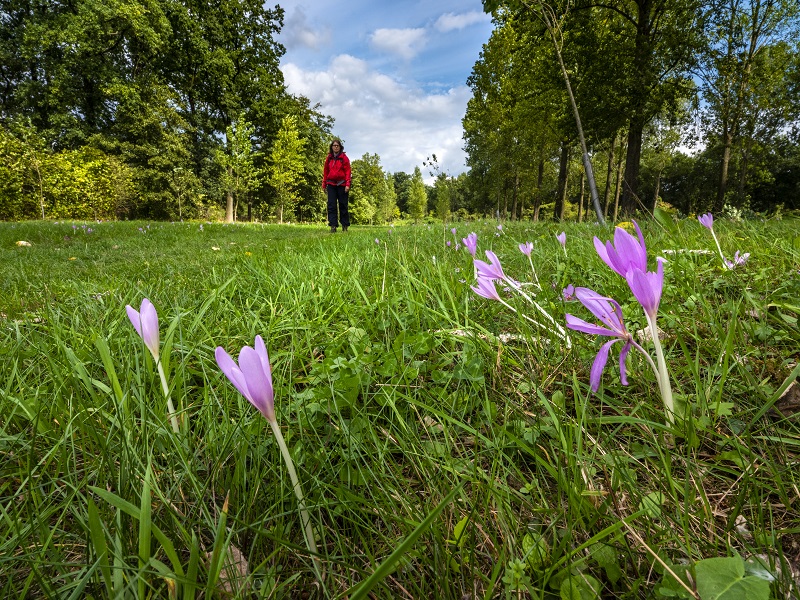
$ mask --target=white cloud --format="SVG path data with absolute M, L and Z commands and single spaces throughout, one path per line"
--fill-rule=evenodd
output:
M 374 31 L 370 39 L 372 45 L 375 49 L 402 57 L 404 59 L 409 60 L 419 53 L 424 46 L 426 37 L 424 29 L 420 28 L 392 29 L 382 28 Z
M 281 40 L 288 48 L 303 47 L 316 50 L 330 42 L 331 38 L 331 31 L 330 27 L 322 26 L 317 26 L 313 27 L 309 24 L 307 16 L 302 7 L 296 7 L 292 13 L 286 17 L 283 28 L 281 32 Z
M 458 14 L 452 13 L 447 13 L 440 16 L 436 21 L 434 26 L 439 31 L 443 33 L 449 32 L 455 30 L 460 30 L 477 23 L 486 22 L 491 21 L 491 16 L 485 13 L 478 11 L 470 11 L 470 12 Z
M 325 71 L 304 70 L 292 63 L 283 66 L 284 77 L 290 92 L 306 96 L 313 103 L 320 102 L 320 111 L 335 118 L 334 133 L 343 138 L 347 152 L 351 159 L 356 159 L 367 153 L 379 155 L 384 169 L 389 172 L 403 171 L 410 173 L 434 152 L 443 170 L 455 175 L 465 171 L 461 121 L 471 91 L 465 86 L 458 86 L 440 93 L 427 93 L 415 84 L 406 83 L 370 69 L 367 62 L 349 55 L 335 56 Z M 423 175 L 428 179 L 427 171 L 423 168 Z

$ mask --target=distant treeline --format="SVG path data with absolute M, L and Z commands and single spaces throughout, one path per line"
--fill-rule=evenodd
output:
M 355 222 L 380 223 L 403 217 L 414 219 L 495 215 L 505 218 L 594 218 L 566 83 L 570 81 L 591 159 L 601 208 L 609 218 L 650 209 L 660 200 L 683 212 L 760 211 L 800 208 L 798 6 L 794 0 L 712 2 L 699 0 L 579 0 L 551 6 L 523 0 L 484 0 L 496 26 L 467 82 L 473 91 L 463 121 L 469 172 L 457 176 L 441 171 L 434 155 L 421 166 L 436 178 L 434 186 L 423 185 L 421 168 L 413 174 L 385 172 L 376 153 L 353 158 L 352 204 Z M 212 5 L 192 0 L 74 0 L 3 0 L 0 14 L 0 219 L 61 218 L 207 218 L 324 221 L 325 199 L 320 189 L 321 167 L 335 123 L 304 97 L 288 94 L 279 66 L 284 50 L 275 38 L 283 26 L 283 8 L 268 8 L 259 0 L 220 0 Z

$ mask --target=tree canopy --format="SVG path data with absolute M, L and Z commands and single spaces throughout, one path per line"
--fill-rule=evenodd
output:
M 627 214 L 651 209 L 659 198 L 685 211 L 723 209 L 724 205 L 765 210 L 776 207 L 768 198 L 764 169 L 777 181 L 784 179 L 777 169 L 786 167 L 786 149 L 797 145 L 798 4 L 781 0 L 590 0 L 548 3 L 531 0 L 484 0 L 484 9 L 493 15 L 495 28 L 468 80 L 473 93 L 463 121 L 466 151 L 473 185 L 484 190 L 480 208 L 512 217 L 539 216 L 539 207 L 552 205 L 555 218 L 564 216 L 564 206 L 574 207 L 579 214 L 585 204 L 585 182 L 577 161 L 578 137 L 563 79 L 557 77 L 560 54 L 572 87 L 606 212 Z M 800 208 L 800 188 L 780 200 L 785 206 Z M 684 184 L 687 165 L 692 165 L 693 193 L 686 197 Z M 694 143 L 699 149 L 693 157 L 686 150 Z M 729 192 L 731 178 L 736 181 L 736 192 Z

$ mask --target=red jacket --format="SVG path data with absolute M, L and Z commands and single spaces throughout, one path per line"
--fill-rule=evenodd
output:
M 345 186 L 349 188 L 351 185 L 351 167 L 349 159 L 343 151 L 336 156 L 330 152 L 327 157 L 324 164 L 322 188 L 324 189 L 327 185 Z

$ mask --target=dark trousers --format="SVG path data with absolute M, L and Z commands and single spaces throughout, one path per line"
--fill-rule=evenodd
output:
M 345 191 L 345 186 L 329 185 L 327 187 L 327 193 L 328 197 L 327 201 L 328 223 L 330 227 L 337 227 L 340 222 L 343 227 L 349 227 L 350 222 L 348 208 L 348 199 L 349 193 Z

